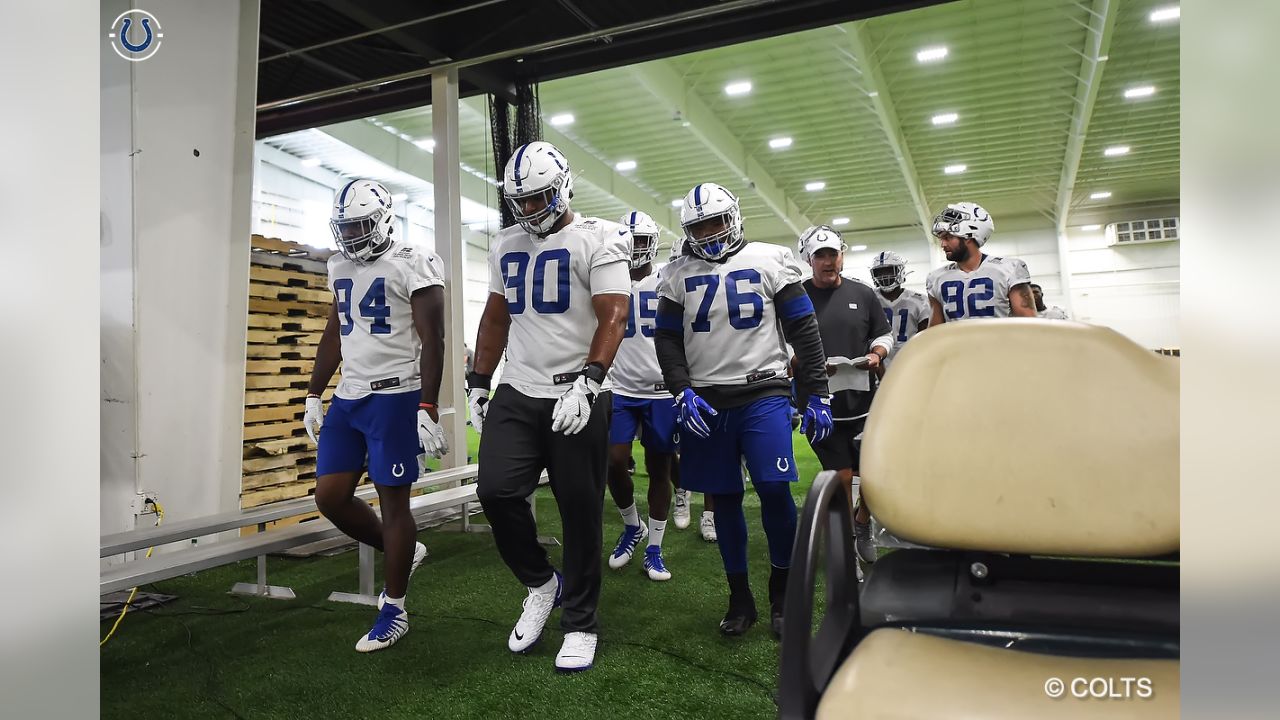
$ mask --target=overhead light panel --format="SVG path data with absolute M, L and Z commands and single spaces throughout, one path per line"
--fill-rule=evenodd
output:
M 1124 95 L 1125 99 L 1130 99 L 1153 96 L 1155 92 L 1155 88 L 1152 86 L 1137 86 L 1125 90 Z
M 848 248 L 848 251 L 853 252 L 859 252 L 867 250 L 868 245 L 855 245 Z
M 1157 9 L 1151 12 L 1149 16 L 1150 21 L 1154 23 L 1159 23 L 1177 20 L 1180 18 L 1180 6 L 1171 6 Z
M 958 113 L 943 113 L 932 116 L 932 124 L 936 126 L 941 125 L 954 124 L 958 119 Z
M 574 123 L 575 119 L 574 115 L 570 113 L 563 113 L 554 115 L 549 119 L 550 125 L 557 127 L 563 127 Z
M 792 137 L 777 137 L 769 140 L 769 146 L 773 149 L 781 149 L 789 147 L 792 145 Z
M 935 62 L 941 60 L 947 56 L 948 52 L 948 48 L 944 46 L 940 46 L 922 49 L 916 55 L 918 62 L 922 63 Z
M 433 138 L 424 138 L 414 141 L 412 143 L 424 151 L 430 152 L 434 152 L 435 142 Z
M 681 198 L 671 200 L 671 207 L 675 208 L 679 208 L 683 206 L 683 199 Z
M 1127 146 L 1117 146 L 1109 147 L 1104 150 L 1104 156 L 1111 157 L 1124 155 L 1130 153 L 1130 147 L 1126 145 Z
M 1089 196 L 1091 200 L 1098 200 L 1107 199 L 1111 197 L 1112 193 L 1108 191 L 1102 191 L 1093 193 Z
M 806 191 L 814 192 L 823 190 L 826 186 L 825 182 L 821 181 L 815 181 L 813 182 L 806 183 L 805 188 Z
M 734 96 L 744 95 L 750 93 L 753 87 L 751 81 L 737 81 L 729 83 L 724 86 L 724 90 L 727 95 Z
M 963 173 L 967 170 L 967 165 L 963 164 L 952 164 L 944 167 L 944 173 L 948 175 L 953 175 Z
M 633 170 L 638 166 L 635 160 L 625 160 L 624 161 L 620 161 L 615 164 L 615 169 L 619 171 L 626 171 Z
M 391 125 L 384 124 L 379 126 L 386 131 L 392 134 L 398 134 L 398 129 Z
M 1081 230 L 1086 232 L 1095 231 L 1101 229 L 1101 225 L 1097 224 L 1093 224 L 1091 225 L 1086 225 L 1081 227 Z
M 832 226 L 838 227 L 843 226 L 849 224 L 850 220 L 848 217 L 837 217 L 832 219 Z
M 311 157 L 313 158 L 306 158 L 301 161 L 301 165 L 304 167 L 315 167 L 319 166 L 322 162 L 320 158 Z

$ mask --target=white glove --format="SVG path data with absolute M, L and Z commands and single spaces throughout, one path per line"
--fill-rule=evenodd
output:
M 554 407 L 552 430 L 556 432 L 562 432 L 566 435 L 572 435 L 581 431 L 588 423 L 593 402 L 600 390 L 600 384 L 588 378 L 584 375 L 580 375 L 573 384 L 557 401 Z
M 477 388 L 469 388 L 467 392 L 471 416 L 471 422 L 478 435 L 483 433 L 483 425 L 487 411 L 487 405 L 489 401 L 489 390 L 485 388 Z
M 446 433 L 436 420 L 432 420 L 426 408 L 419 408 L 417 415 L 417 432 L 422 447 L 427 454 L 435 458 L 440 458 L 449 452 Z
M 312 396 L 308 396 L 305 401 L 305 409 L 303 421 L 304 427 L 308 435 L 314 444 L 318 444 L 318 437 L 323 421 L 323 416 L 322 401 L 320 397 Z

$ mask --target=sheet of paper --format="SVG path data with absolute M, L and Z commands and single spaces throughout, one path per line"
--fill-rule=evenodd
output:
M 869 373 L 865 368 L 867 361 L 865 357 L 861 357 L 852 359 L 840 356 L 827 357 L 828 365 L 835 367 L 835 373 L 828 378 L 829 389 L 833 392 L 848 390 L 869 391 L 871 386 Z

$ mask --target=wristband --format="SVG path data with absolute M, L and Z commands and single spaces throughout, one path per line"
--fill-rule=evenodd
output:
M 607 373 L 602 364 L 595 362 L 587 364 L 580 373 L 588 379 L 593 381 L 598 385 L 603 384 L 606 377 Z

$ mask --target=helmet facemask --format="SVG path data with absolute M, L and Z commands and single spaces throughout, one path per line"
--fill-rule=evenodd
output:
M 887 292 L 891 292 L 901 287 L 905 281 L 905 274 L 903 265 L 884 265 L 871 269 L 871 275 L 874 283 L 877 288 Z
M 633 242 L 630 263 L 630 269 L 638 269 L 653 262 L 658 252 L 658 237 L 654 235 L 632 233 Z
M 741 217 L 738 208 L 735 206 L 726 212 L 697 219 L 683 226 L 685 234 L 684 241 L 692 253 L 704 259 L 714 261 L 726 257 L 742 246 L 743 240 Z M 723 223 L 724 228 L 701 238 L 694 237 L 693 228 L 719 218 Z
M 335 219 L 330 221 L 331 230 L 339 249 L 346 258 L 358 264 L 364 264 L 380 255 L 390 245 L 391 218 L 388 210 L 378 208 L 366 216 L 353 218 Z
M 561 193 L 562 178 L 557 176 L 549 187 L 517 195 L 503 195 L 514 217 L 527 232 L 542 237 L 548 234 L 560 218 L 568 210 L 568 205 Z M 528 213 L 524 212 L 524 201 L 532 198 L 542 198 L 541 208 Z

